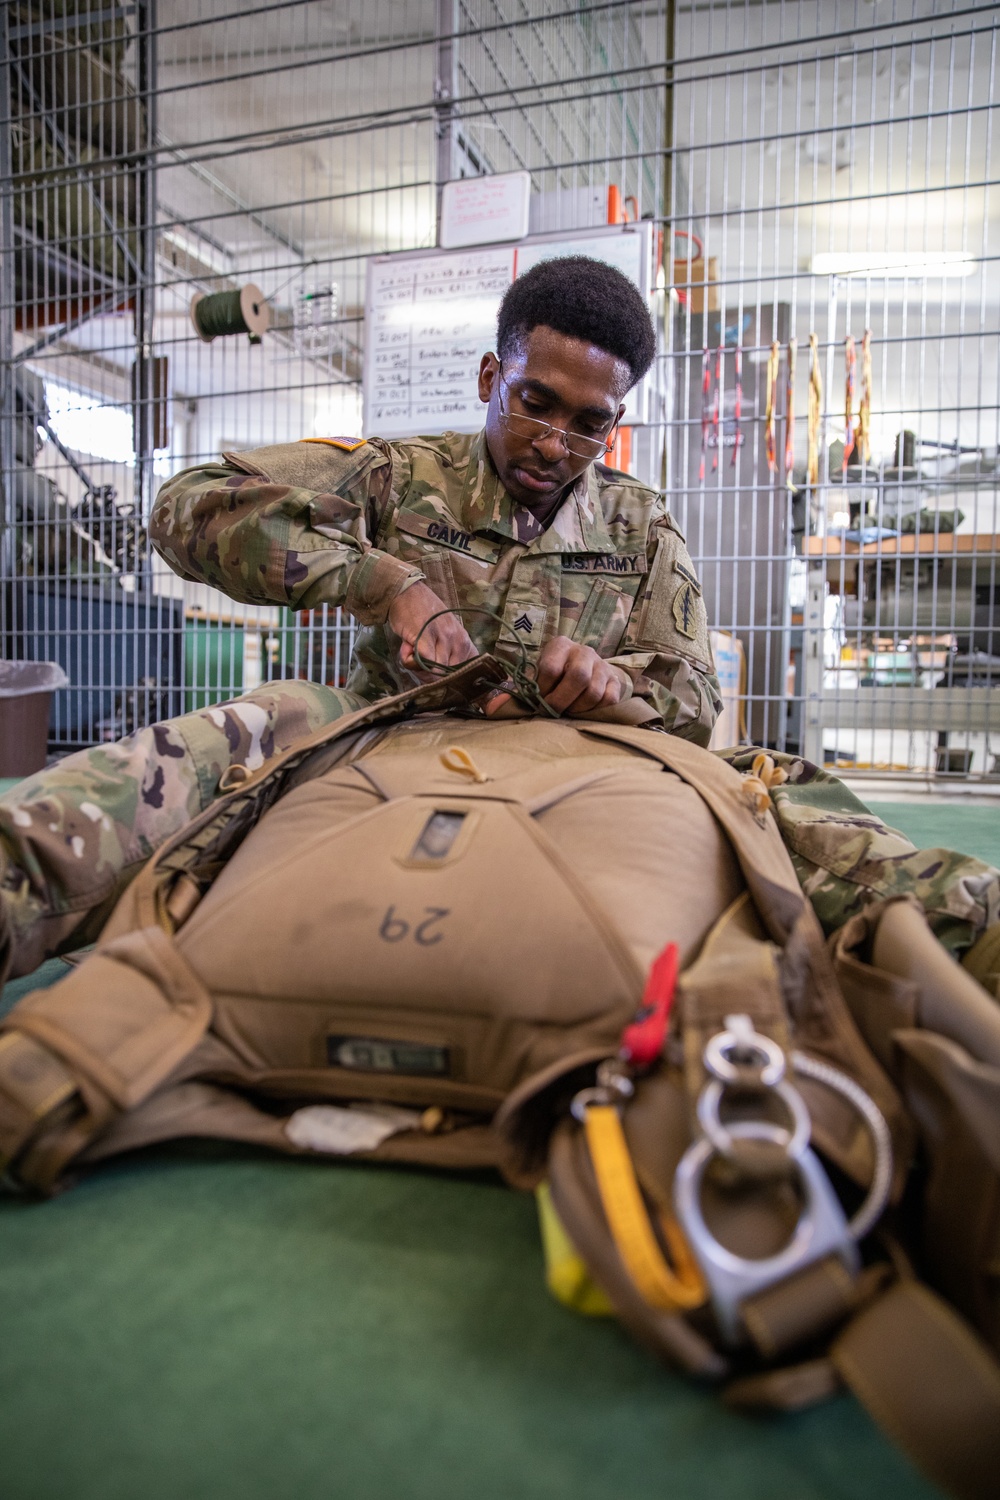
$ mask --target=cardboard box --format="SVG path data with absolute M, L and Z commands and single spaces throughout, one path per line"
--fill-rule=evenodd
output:
M 729 748 L 744 742 L 746 738 L 745 707 L 746 681 L 746 666 L 743 645 L 737 637 L 727 632 L 712 631 L 710 637 L 723 703 L 723 709 L 714 727 L 710 743 L 710 750 Z
M 702 257 L 691 261 L 674 259 L 672 273 L 672 285 L 684 304 L 689 297 L 692 314 L 702 314 L 706 309 L 706 292 L 708 311 L 715 312 L 719 310 L 718 261 L 716 257 L 709 257 L 707 263 Z

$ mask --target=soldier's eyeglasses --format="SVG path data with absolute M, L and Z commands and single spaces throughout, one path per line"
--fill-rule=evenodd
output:
M 501 391 L 497 391 L 501 422 L 510 433 L 534 441 L 540 441 L 553 434 L 560 437 L 566 450 L 572 455 L 593 460 L 608 455 L 614 446 L 618 423 L 617 418 L 608 433 L 602 437 L 588 437 L 582 434 L 560 428 L 520 412 L 504 409 Z M 498 364 L 499 385 L 510 387 L 502 372 L 502 365 Z

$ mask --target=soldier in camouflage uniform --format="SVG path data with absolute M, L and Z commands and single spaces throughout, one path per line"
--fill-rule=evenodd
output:
M 703 600 L 683 538 L 655 492 L 622 474 L 595 463 L 576 481 L 544 532 L 534 528 L 534 514 L 513 504 L 489 460 L 484 436 L 446 435 L 407 442 L 315 440 L 227 455 L 225 463 L 182 472 L 160 492 L 152 523 L 156 547 L 176 571 L 248 602 L 278 602 L 298 610 L 342 603 L 361 624 L 347 688 L 366 701 L 416 685 L 412 656 L 403 656 L 391 606 L 420 584 L 431 616 L 437 610 L 458 609 L 470 647 L 537 670 L 547 644 L 556 639 L 585 646 L 616 672 L 619 700 L 637 695 L 654 705 L 667 729 L 706 745 L 720 705 Z M 418 645 L 424 657 L 441 659 L 430 625 Z
M 485 433 L 397 442 L 332 438 L 224 455 L 224 462 L 181 473 L 161 490 L 150 524 L 155 546 L 177 572 L 242 600 L 301 608 L 343 604 L 362 626 L 346 692 L 306 683 L 273 684 L 232 703 L 140 731 L 118 745 L 84 752 L 27 781 L 0 804 L 6 931 L 0 935 L 14 972 L 25 973 L 48 953 L 94 937 L 121 889 L 156 847 L 215 796 L 228 765 L 256 767 L 269 755 L 354 708 L 420 680 L 420 656 L 449 666 L 488 650 L 515 666 L 526 661 L 551 707 L 572 715 L 637 696 L 653 706 L 664 729 L 706 745 L 720 705 L 701 591 L 682 537 L 655 491 L 592 460 L 605 456 L 629 386 L 648 369 L 655 347 L 648 315 L 630 283 L 608 267 L 578 259 L 542 264 L 514 283 L 500 313 L 497 356 L 484 356 L 479 391 L 488 408 Z M 800 877 L 829 931 L 871 898 L 909 890 L 923 901 L 941 938 L 958 954 L 996 917 L 1000 876 L 977 861 L 944 853 L 922 854 L 874 818 L 834 779 L 800 761 L 788 760 L 789 780 L 772 801 Z
M 658 493 L 599 462 L 622 409 L 618 402 L 652 355 L 652 333 L 642 304 L 632 292 L 649 332 L 649 349 L 630 367 L 603 352 L 597 369 L 579 352 L 591 346 L 543 327 L 530 330 L 531 352 L 504 349 L 504 368 L 493 354 L 484 357 L 480 393 L 488 403 L 487 430 L 472 438 L 451 433 L 404 442 L 328 438 L 226 454 L 222 463 L 183 472 L 162 488 L 150 523 L 154 544 L 175 571 L 245 601 L 305 609 L 341 603 L 362 627 L 347 688 L 368 700 L 415 685 L 413 645 L 419 630 L 421 654 L 452 665 L 482 650 L 532 668 L 555 709 L 577 713 L 636 695 L 653 705 L 667 730 L 706 745 L 720 705 L 701 590 L 682 537 Z M 569 396 L 554 402 L 548 394 L 561 381 Z M 580 678 L 567 684 L 570 660 Z M 462 617 L 432 618 L 450 608 Z

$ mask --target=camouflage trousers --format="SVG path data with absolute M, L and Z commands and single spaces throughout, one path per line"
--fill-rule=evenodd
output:
M 772 809 L 802 888 L 809 897 L 827 935 L 872 902 L 910 895 L 921 905 L 936 936 L 954 957 L 961 958 L 986 930 L 1000 920 L 1000 871 L 975 858 L 943 847 L 919 850 L 901 833 L 882 822 L 835 776 L 800 758 L 770 752 L 774 761 L 788 772 L 788 781 L 771 789 Z M 719 753 L 740 772 L 749 773 L 758 750 L 742 749 Z
M 303 681 L 270 683 L 236 700 L 144 728 L 118 742 L 73 754 L 24 780 L 0 800 L 0 959 L 6 978 L 28 973 L 47 957 L 94 941 L 124 888 L 154 852 L 220 793 L 220 779 L 229 766 L 242 763 L 252 770 L 309 733 L 364 705 L 358 695 Z
M 302 681 L 271 683 L 241 698 L 146 728 L 119 742 L 75 754 L 25 780 L 0 800 L 0 959 L 8 976 L 30 973 L 44 958 L 85 945 L 96 937 L 122 890 L 159 846 L 218 795 L 220 779 L 229 766 L 241 763 L 254 770 L 273 754 L 364 704 L 357 695 Z M 868 811 L 840 780 L 799 758 L 775 755 L 789 779 L 771 792 L 772 808 L 800 881 L 828 934 L 872 901 L 908 894 L 921 903 L 938 938 L 960 958 L 1000 916 L 1000 872 L 974 858 L 944 849 L 920 850 Z M 756 751 L 742 749 L 721 753 L 738 770 L 749 773 Z

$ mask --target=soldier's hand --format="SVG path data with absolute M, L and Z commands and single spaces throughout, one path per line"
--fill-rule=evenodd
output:
M 405 590 L 394 599 L 389 609 L 388 625 L 401 639 L 399 661 L 403 667 L 420 674 L 414 652 L 415 643 L 423 660 L 445 666 L 457 665 L 479 654 L 457 614 L 440 614 L 447 607 L 426 583 L 418 582 Z
M 599 707 L 607 707 L 618 702 L 622 696 L 623 686 L 620 674 L 592 648 L 572 641 L 568 637 L 560 636 L 548 642 L 539 656 L 537 680 L 542 695 L 549 704 L 562 714 L 581 715 Z

